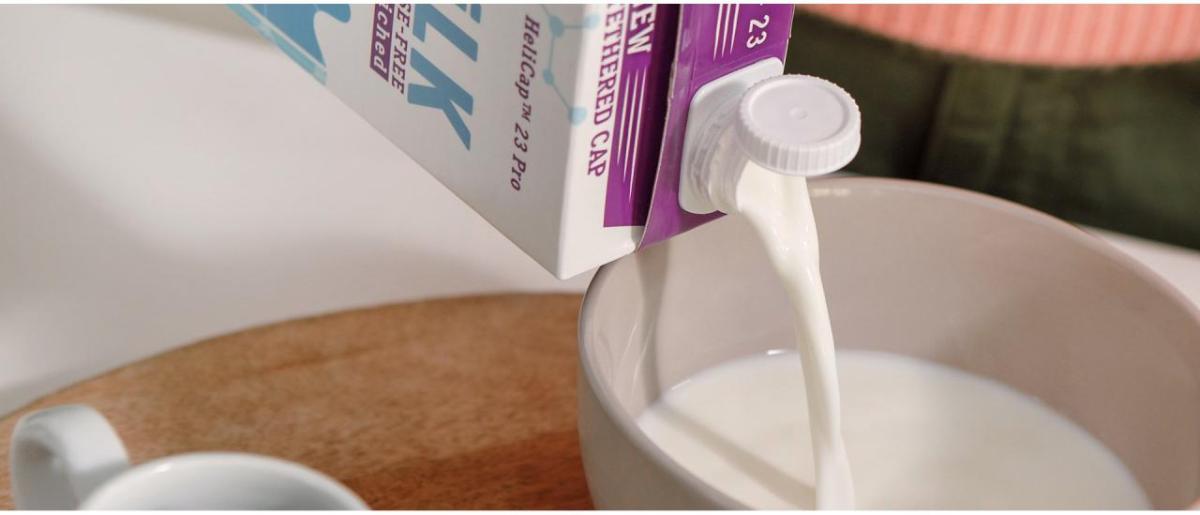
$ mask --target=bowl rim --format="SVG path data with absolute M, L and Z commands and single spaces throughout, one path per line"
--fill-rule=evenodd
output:
M 1043 212 L 1005 199 L 966 189 L 930 182 L 896 178 L 853 176 L 838 176 L 813 179 L 809 194 L 817 188 L 846 187 L 860 189 L 887 190 L 964 202 L 996 211 L 1047 227 L 1077 244 L 1113 262 L 1146 283 L 1188 314 L 1196 327 L 1200 328 L 1200 308 L 1167 280 L 1131 256 L 1076 225 Z M 585 336 L 598 301 L 596 297 L 610 279 L 613 267 L 618 263 L 630 257 L 626 255 L 600 267 L 589 283 L 581 305 L 577 333 L 577 345 L 581 375 L 607 417 L 644 457 L 652 461 L 716 506 L 739 509 L 751 509 L 747 505 L 708 485 L 660 449 L 637 426 L 632 417 L 626 416 L 611 392 L 600 384 L 599 378 L 586 350 L 589 345 Z M 1199 498 L 1192 506 L 1200 506 Z

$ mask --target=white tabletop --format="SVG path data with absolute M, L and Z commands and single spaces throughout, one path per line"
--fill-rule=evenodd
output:
M 270 322 L 356 307 L 437 296 L 507 291 L 583 291 L 587 275 L 561 283 L 542 269 L 224 7 L 7 7 L 0 11 L 0 217 L 0 413 L 70 383 L 194 340 Z M 1200 253 L 1105 233 L 1104 237 L 1151 267 L 1200 304 Z M 307 109 L 303 118 L 294 114 L 297 105 Z

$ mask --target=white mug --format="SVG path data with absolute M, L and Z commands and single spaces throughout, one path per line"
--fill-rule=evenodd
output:
M 131 466 L 124 446 L 114 429 L 100 413 L 88 406 L 68 405 L 41 410 L 24 416 L 17 424 L 12 436 L 11 461 L 12 490 L 17 509 L 244 509 L 323 509 L 356 510 L 367 509 L 365 503 L 350 490 L 328 476 L 302 465 L 270 457 L 243 453 L 213 452 L 181 454 Z

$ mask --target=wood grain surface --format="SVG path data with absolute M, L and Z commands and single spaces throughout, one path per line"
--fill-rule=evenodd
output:
M 117 370 L 52 394 L 0 421 L 0 431 L 7 439 L 18 416 L 33 409 L 68 403 L 87 403 L 106 415 L 123 438 L 134 463 L 184 451 L 229 450 L 267 454 L 307 464 L 345 483 L 375 509 L 471 508 L 558 509 L 591 507 L 580 460 L 575 422 L 576 322 L 581 297 L 574 295 L 503 295 L 439 300 L 365 309 L 282 323 L 203 341 Z M 7 442 L 0 447 L 0 507 L 10 508 Z

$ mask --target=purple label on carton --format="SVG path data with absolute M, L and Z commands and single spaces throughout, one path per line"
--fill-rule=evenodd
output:
M 679 183 L 688 112 L 694 94 L 705 84 L 740 68 L 766 58 L 774 57 L 785 60 L 794 7 L 790 5 L 723 5 L 684 5 L 680 9 L 675 68 L 671 82 L 662 148 L 645 230 L 640 245 L 645 246 L 661 241 L 719 217 L 720 213 L 698 215 L 681 210 L 678 203 Z
M 609 150 L 608 173 L 604 219 L 604 226 L 638 226 L 646 224 L 659 156 L 659 145 L 665 119 L 667 89 L 669 85 L 669 74 L 661 71 L 670 67 L 675 43 L 679 7 L 672 5 L 639 4 L 629 5 L 615 4 L 608 6 L 605 21 L 605 44 L 603 48 L 599 92 L 615 95 L 611 110 L 595 112 L 598 119 L 602 114 L 614 120 L 611 135 L 597 134 L 599 138 L 607 141 L 592 141 L 593 151 L 602 146 Z M 619 74 L 606 74 L 610 62 L 615 65 L 619 56 Z
M 374 5 L 373 20 L 370 68 L 386 81 L 389 77 L 389 61 L 391 54 L 391 39 L 392 33 L 394 5 L 388 4 L 378 4 Z

